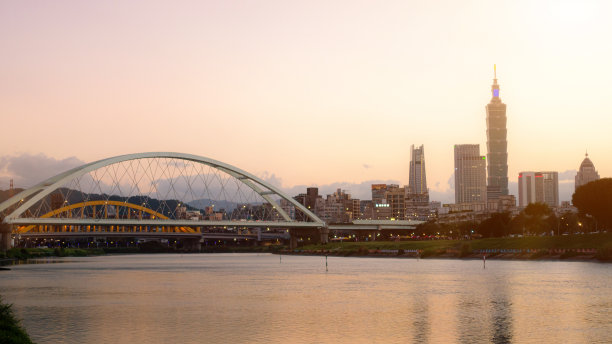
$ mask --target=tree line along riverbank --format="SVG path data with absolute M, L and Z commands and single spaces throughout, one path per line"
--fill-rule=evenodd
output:
M 380 241 L 358 242 L 335 242 L 324 245 L 320 244 L 306 245 L 293 250 L 282 250 L 283 254 L 309 254 L 351 256 L 383 256 L 433 258 L 481 258 L 484 254 L 487 258 L 508 259 L 563 259 L 594 260 L 612 262 L 612 233 L 598 233 L 581 235 L 510 238 L 492 238 L 468 240 L 437 240 L 415 241 Z
M 178 253 L 182 254 L 199 252 L 189 251 L 161 245 L 142 245 L 139 247 L 119 247 L 97 248 L 64 248 L 60 247 L 54 248 L 12 248 L 6 251 L 0 251 L 0 265 L 6 264 L 10 264 L 15 261 L 40 258 L 55 257 L 79 257 L 94 256 L 110 254 L 146 254 L 169 253 Z M 263 253 L 273 253 L 278 252 L 287 247 L 282 245 L 275 245 L 271 246 L 203 246 L 199 253 L 252 253 L 256 252 Z
M 199 252 L 206 253 L 268 253 L 333 255 L 342 256 L 409 257 L 432 258 L 482 258 L 483 254 L 488 258 L 521 259 L 572 259 L 595 260 L 612 262 L 612 232 L 563 236 L 536 236 L 517 238 L 491 238 L 467 240 L 419 240 L 397 241 L 377 241 L 359 242 L 349 241 L 307 245 L 291 250 L 285 245 L 257 246 L 203 246 Z M 128 248 L 90 248 L 86 249 L 66 248 L 14 248 L 0 254 L 0 260 L 10 264 L 10 261 L 36 258 L 72 256 L 77 257 L 111 254 L 174 253 L 188 253 L 187 251 L 154 245 Z

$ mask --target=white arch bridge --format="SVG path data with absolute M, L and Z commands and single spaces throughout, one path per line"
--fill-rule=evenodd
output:
M 283 238 L 290 234 L 291 246 L 295 246 L 298 236 L 310 238 L 314 241 L 327 242 L 330 227 L 308 209 L 275 186 L 241 169 L 216 160 L 189 154 L 166 152 L 151 152 L 123 155 L 88 163 L 52 177 L 0 203 L 0 210 L 11 231 L 2 233 L 2 242 L 5 249 L 12 241 L 11 236 L 21 239 L 86 238 L 167 238 L 194 239 L 237 238 Z M 369 227 L 357 226 L 356 230 L 378 228 L 374 224 Z

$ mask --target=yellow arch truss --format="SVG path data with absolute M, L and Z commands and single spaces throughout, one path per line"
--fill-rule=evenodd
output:
M 84 208 L 90 206 L 94 207 L 99 206 L 104 206 L 104 217 L 107 218 L 108 214 L 108 206 L 123 207 L 136 210 L 150 214 L 152 219 L 158 218 L 161 219 L 169 219 L 168 217 L 160 213 L 145 207 L 132 203 L 108 200 L 108 201 L 101 200 L 99 201 L 92 201 L 77 203 L 65 206 L 44 214 L 39 218 L 50 218 L 75 209 Z M 182 227 L 166 226 L 164 227 L 170 229 L 172 228 L 181 232 L 190 233 L 196 233 L 197 231 L 190 227 Z M 32 225 L 27 226 L 21 226 L 17 229 L 17 233 L 25 233 L 30 231 L 36 227 L 42 227 L 44 226 Z M 128 212 L 128 218 L 130 218 L 130 212 Z M 94 209 L 94 218 L 96 213 Z M 83 209 L 81 214 L 83 214 Z

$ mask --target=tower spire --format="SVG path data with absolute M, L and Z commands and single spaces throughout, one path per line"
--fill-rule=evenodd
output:
M 497 82 L 496 71 L 496 64 L 494 64 L 494 75 L 493 84 L 491 87 L 493 98 L 492 100 L 499 100 L 499 86 Z

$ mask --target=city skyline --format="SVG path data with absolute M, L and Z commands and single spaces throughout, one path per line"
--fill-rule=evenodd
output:
M 612 268 L 612 107 L 612 92 L 611 0 L 397 0 L 375 1 L 333 0 L 124 0 L 120 1 L 44 0 L 3 0 L 0 9 L 0 276 L 0 342 L 123 343 L 350 343 L 371 342 L 612 343 Z
M 271 180 L 290 190 L 304 186 L 355 187 L 377 181 L 408 185 L 410 144 L 418 141 L 428 147 L 427 177 L 432 200 L 452 199 L 453 144 L 472 143 L 486 147 L 484 104 L 488 102 L 492 66 L 496 62 L 508 110 L 508 141 L 510 193 L 516 193 L 517 172 L 528 170 L 559 170 L 560 185 L 573 189 L 573 178 L 587 149 L 602 177 L 612 176 L 612 163 L 604 158 L 612 154 L 606 130 L 612 123 L 612 107 L 607 100 L 607 85 L 612 73 L 605 63 L 612 55 L 611 47 L 599 43 L 612 33 L 604 15 L 611 5 L 602 1 L 585 2 L 563 2 L 551 8 L 545 3 L 396 3 L 350 6 L 346 3 L 282 4 L 270 1 L 256 5 L 183 2 L 169 10 L 159 2 L 135 12 L 138 4 L 127 2 L 121 5 L 59 2 L 52 6 L 42 3 L 33 8 L 18 2 L 0 4 L 0 29 L 11 34 L 0 37 L 7 52 L 3 57 L 0 99 L 5 127 L 0 155 L 0 189 L 7 189 L 11 172 L 9 164 L 38 157 L 67 168 L 114 155 L 146 151 L 174 151 L 191 153 L 223 160 Z M 434 21 L 424 23 L 423 14 Z

